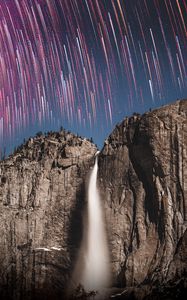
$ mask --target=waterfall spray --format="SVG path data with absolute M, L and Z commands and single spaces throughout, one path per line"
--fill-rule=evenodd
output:
M 101 201 L 99 193 L 97 186 L 98 158 L 96 155 L 95 163 L 94 167 L 91 173 L 88 188 L 88 206 L 87 210 L 88 222 L 88 227 L 85 231 L 85 236 L 84 240 L 86 241 L 84 255 L 84 264 L 82 276 L 82 284 L 87 291 L 91 290 L 95 290 L 99 291 L 103 288 L 109 286 L 109 273 L 110 275 L 109 266 L 109 257 L 105 227 Z

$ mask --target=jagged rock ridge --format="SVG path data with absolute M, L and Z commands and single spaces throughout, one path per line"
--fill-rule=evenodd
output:
M 99 157 L 99 185 L 105 208 L 113 275 L 113 281 L 115 286 L 121 287 L 160 286 L 183 280 L 186 276 L 186 265 L 187 257 L 186 248 L 187 240 L 186 236 L 187 218 L 187 172 L 186 168 L 187 152 L 187 101 L 183 100 L 145 114 L 141 116 L 136 114 L 126 119 L 116 127 L 105 143 Z M 75 259 L 79 248 L 82 231 L 82 214 L 86 200 L 85 191 L 85 181 L 90 169 L 94 162 L 94 155 L 97 150 L 96 146 L 87 140 L 75 136 L 62 130 L 58 133 L 52 133 L 47 136 L 41 136 L 31 139 L 12 156 L 0 163 L 0 299 L 36 299 L 41 297 L 61 299 L 65 288 L 68 286 Z M 142 298 L 150 292 L 146 289 L 142 294 L 137 297 Z

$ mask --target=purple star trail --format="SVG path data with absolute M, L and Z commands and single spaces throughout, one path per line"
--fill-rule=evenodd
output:
M 168 102 L 187 95 L 187 5 L 185 0 L 120 0 L 4 0 L 0 0 L 0 149 L 7 147 L 9 152 L 17 142 L 39 130 L 59 129 L 60 125 L 78 132 L 93 136 L 95 141 L 101 143 L 100 138 L 106 135 L 115 123 L 119 121 L 127 114 L 137 111 L 143 111 L 151 107 L 155 107 Z

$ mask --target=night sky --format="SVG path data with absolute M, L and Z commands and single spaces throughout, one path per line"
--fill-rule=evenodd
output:
M 59 130 L 60 126 L 86 137 L 93 137 L 94 142 L 101 147 L 104 140 L 111 131 L 115 124 L 134 112 L 142 113 L 148 110 L 171 102 L 177 99 L 187 98 L 187 0 L 0 0 L 0 150 L 9 153 L 17 145 L 22 143 L 23 139 L 34 135 L 39 131 Z

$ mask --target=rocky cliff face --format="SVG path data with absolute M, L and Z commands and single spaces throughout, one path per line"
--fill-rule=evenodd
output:
M 106 214 L 107 219 L 113 271 L 115 281 L 118 286 L 135 286 L 142 284 L 158 283 L 162 284 L 186 275 L 186 268 L 187 254 L 185 248 L 187 241 L 186 231 L 187 225 L 187 111 L 187 101 L 179 101 L 175 103 L 142 115 L 135 115 L 130 118 L 126 118 L 121 124 L 117 126 L 106 141 L 99 160 L 99 170 L 100 188 L 102 192 L 102 198 L 105 202 Z
M 161 286 L 182 280 L 186 277 L 187 245 L 187 143 L 187 101 L 179 101 L 175 103 L 142 115 L 135 115 L 126 119 L 116 127 L 105 143 L 99 157 L 99 168 L 98 181 L 105 208 L 114 285 L 120 287 L 131 286 Z M 0 299 L 62 299 L 64 290 L 70 283 L 71 275 L 80 244 L 82 232 L 82 215 L 85 203 L 85 182 L 90 169 L 93 165 L 96 146 L 87 140 L 77 137 L 70 133 L 63 131 L 57 133 L 52 133 L 47 136 L 42 135 L 30 140 L 24 145 L 12 156 L 0 163 Z M 139 299 L 148 294 L 147 290 L 142 295 Z
M 46 297 L 51 300 L 50 295 L 57 298 L 62 297 L 64 286 L 70 276 L 75 256 L 78 250 L 82 231 L 82 220 L 81 216 L 84 204 L 85 196 L 85 179 L 90 167 L 94 162 L 93 156 L 97 150 L 94 144 L 90 143 L 88 140 L 79 138 L 69 133 L 62 131 L 63 132 L 49 134 L 47 137 L 41 136 L 31 139 L 23 146 L 19 149 L 15 155 L 1 162 L 0 167 L 1 184 L 0 185 L 0 299 L 34 299 Z

